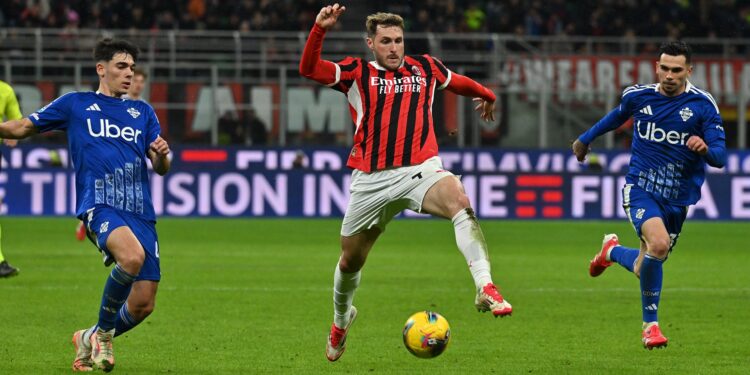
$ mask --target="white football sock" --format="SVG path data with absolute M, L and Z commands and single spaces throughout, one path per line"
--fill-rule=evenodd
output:
M 97 325 L 95 325 L 86 330 L 82 336 L 82 341 L 85 343 L 89 343 L 90 338 L 93 333 L 95 332 Z
M 455 230 L 456 242 L 459 249 L 464 256 L 468 264 L 477 289 L 478 290 L 485 285 L 492 282 L 490 271 L 490 265 L 487 252 L 487 246 L 481 229 L 472 209 L 468 208 L 458 212 L 452 219 Z
M 333 295 L 334 305 L 334 324 L 339 328 L 343 328 L 348 324 L 349 314 L 352 304 L 354 293 L 360 282 L 361 270 L 353 273 L 345 273 L 341 271 L 337 263 L 335 270 L 334 277 L 334 291 Z

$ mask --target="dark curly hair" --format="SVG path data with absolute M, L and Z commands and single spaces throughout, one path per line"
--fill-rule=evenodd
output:
M 93 51 L 93 57 L 96 62 L 103 61 L 109 61 L 118 53 L 125 53 L 131 55 L 134 61 L 138 61 L 139 49 L 135 45 L 126 40 L 107 38 L 105 38 L 98 41 Z
M 692 51 L 690 46 L 686 43 L 682 41 L 672 41 L 661 44 L 659 51 L 660 57 L 663 53 L 672 56 L 685 56 L 686 62 L 688 64 L 690 64 L 691 60 Z

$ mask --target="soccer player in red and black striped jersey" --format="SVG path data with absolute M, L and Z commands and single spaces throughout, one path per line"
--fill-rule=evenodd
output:
M 433 126 L 432 104 L 436 90 L 446 89 L 457 94 L 474 98 L 482 120 L 494 121 L 495 96 L 492 91 L 471 79 L 450 71 L 437 59 L 429 55 L 404 55 L 404 22 L 399 15 L 387 13 L 377 13 L 367 17 L 367 46 L 373 52 L 374 62 L 350 56 L 337 63 L 321 59 L 322 44 L 325 35 L 346 8 L 336 4 L 322 8 L 307 40 L 300 64 L 300 73 L 304 76 L 346 94 L 355 126 L 354 143 L 347 165 L 353 169 L 349 202 L 341 229 L 341 256 L 334 272 L 334 320 L 328 340 L 326 354 L 329 361 L 335 361 L 343 354 L 346 335 L 358 312 L 352 304 L 354 292 L 359 283 L 361 269 L 372 246 L 389 221 L 405 208 L 452 220 L 458 247 L 467 260 L 477 290 L 475 305 L 479 311 L 491 311 L 495 317 L 510 315 L 513 308 L 502 296 L 492 281 L 485 240 L 460 180 L 442 167 Z

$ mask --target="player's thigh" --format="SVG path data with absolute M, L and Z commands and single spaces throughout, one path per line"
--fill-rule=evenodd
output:
M 90 239 L 105 256 L 105 265 L 109 265 L 114 259 L 129 272 L 133 272 L 137 273 L 143 261 L 143 249 L 133 231 L 130 227 L 127 217 L 113 208 L 104 206 L 99 206 L 89 210 L 83 217 Z
M 470 203 L 462 185 L 458 177 L 452 175 L 441 178 L 430 187 L 424 197 L 421 207 L 422 212 L 449 219 L 456 215 L 460 210 L 470 207 Z
M 660 217 L 652 217 L 645 221 L 641 226 L 642 238 L 647 247 L 647 254 L 653 256 L 663 259 L 666 257 L 671 246 L 671 239 L 666 227 L 664 220 Z
M 120 226 L 112 230 L 106 241 L 106 246 L 109 251 L 115 258 L 120 265 L 137 265 L 139 269 L 143 263 L 145 256 L 145 252 L 138 239 L 129 226 Z
M 408 178 L 404 178 L 397 191 L 397 197 L 406 199 L 408 203 L 408 208 L 416 212 L 427 213 L 441 217 L 450 218 L 461 209 L 469 207 L 469 203 L 460 180 L 449 171 L 445 170 L 439 157 L 433 157 L 418 165 L 406 168 Z
M 657 219 L 662 223 L 661 225 L 663 228 L 665 219 L 661 205 L 648 193 L 641 189 L 628 183 L 623 189 L 623 208 L 639 239 L 644 240 L 644 225 L 648 222 L 655 226 L 653 219 Z
M 139 242 L 143 249 L 145 257 L 140 271 L 135 281 L 145 280 L 158 282 L 161 278 L 159 240 L 156 232 L 155 223 L 135 217 L 128 217 L 129 227 L 134 231 Z
M 382 171 L 369 174 L 355 170 L 352 174 L 352 180 L 348 205 L 343 219 L 340 233 L 342 237 L 351 237 L 363 231 L 377 228 L 380 232 L 384 231 L 386 226 L 394 214 L 394 207 L 392 203 L 395 201 L 391 193 L 392 182 L 396 173 L 395 170 Z

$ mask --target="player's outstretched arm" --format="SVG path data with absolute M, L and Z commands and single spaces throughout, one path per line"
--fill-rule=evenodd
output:
M 582 134 L 573 142 L 572 147 L 573 152 L 576 156 L 579 162 L 583 162 L 590 149 L 589 145 L 598 137 L 612 130 L 616 129 L 624 123 L 630 117 L 630 113 L 623 109 L 624 105 L 622 104 L 616 107 L 600 120 L 591 128 Z
M 480 117 L 485 121 L 495 121 L 494 113 L 496 96 L 491 90 L 468 77 L 452 72 L 450 75 L 450 80 L 446 89 L 456 94 L 469 97 L 474 97 L 473 101 L 477 103 L 475 110 L 480 111 Z
M 305 45 L 299 67 L 300 74 L 305 77 L 326 85 L 332 84 L 337 81 L 337 66 L 332 62 L 321 59 L 322 44 L 326 31 L 336 23 L 339 16 L 345 11 L 345 7 L 335 4 L 332 6 L 327 6 L 322 8 L 316 18 L 316 22 L 311 31 Z
M 19 120 L 11 120 L 0 124 L 0 139 L 23 139 L 35 134 L 38 132 L 36 128 L 28 118 L 24 118 Z
M 165 175 L 169 170 L 171 166 L 171 162 L 168 157 L 170 150 L 168 143 L 164 139 L 159 136 L 150 146 L 148 152 L 149 159 L 151 160 L 154 171 L 161 176 Z

